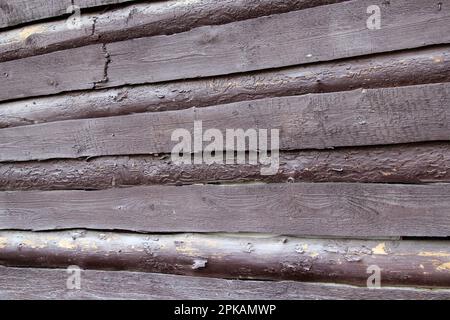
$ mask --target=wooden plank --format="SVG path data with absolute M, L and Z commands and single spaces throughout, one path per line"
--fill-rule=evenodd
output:
M 235 279 L 272 280 L 287 280 L 344 283 L 366 286 L 368 275 L 367 271 L 370 266 L 377 265 L 381 270 L 381 285 L 403 286 L 450 287 L 450 248 L 449 241 L 411 241 L 308 239 L 267 235 L 228 234 L 140 234 L 101 232 L 81 230 L 58 232 L 28 232 L 6 231 L 0 232 L 0 260 L 2 265 L 28 267 L 62 268 L 75 264 L 84 269 L 141 271 L 148 272 Z
M 22 100 L 0 104 L 0 128 L 63 120 L 115 116 L 136 113 L 185 109 L 191 107 L 201 107 L 234 102 L 272 97 L 343 91 L 358 88 L 372 88 L 401 86 L 443 82 L 450 82 L 450 46 L 440 47 L 393 54 L 387 54 L 343 61 L 339 63 L 324 63 L 303 67 L 294 67 L 281 70 L 260 72 L 242 75 L 217 77 L 213 78 L 161 84 L 154 84 L 71 94 Z
M 450 99 L 450 83 L 428 85 L 380 89 L 358 90 L 335 93 L 275 98 L 241 102 L 211 107 L 190 109 L 170 112 L 150 113 L 115 117 L 64 121 L 20 127 L 6 128 L 0 130 L 0 161 L 15 161 L 102 156 L 107 155 L 124 155 L 158 153 L 170 153 L 177 143 L 170 140 L 174 130 L 183 128 L 193 133 L 194 120 L 203 121 L 203 131 L 212 128 L 219 129 L 224 136 L 226 129 L 280 129 L 280 150 L 301 149 L 319 149 L 335 147 L 406 143 L 449 139 Z
M 346 2 L 252 19 L 218 26 L 208 26 L 196 28 L 190 31 L 173 35 L 142 38 L 108 44 L 107 49 L 111 56 L 111 63 L 108 69 L 108 81 L 101 85 L 107 87 L 129 84 L 149 83 L 189 78 L 212 76 L 302 64 L 419 47 L 450 42 L 450 13 L 446 10 L 439 10 L 435 3 L 425 3 L 421 0 L 400 0 L 387 4 L 383 1 L 363 0 Z M 366 12 L 369 5 L 379 5 L 382 9 L 382 26 L 380 30 L 369 30 L 365 24 L 369 16 Z M 440 5 L 450 6 L 450 0 L 443 0 Z
M 0 28 L 3 28 L 21 24 L 32 21 L 64 15 L 66 14 L 66 9 L 72 5 L 71 0 L 0 0 Z
M 0 92 L 0 100 L 13 99 L 45 94 L 51 94 L 80 89 L 92 89 L 95 83 L 104 80 L 104 70 L 106 62 L 105 54 L 101 45 L 93 45 L 64 51 L 60 51 L 38 56 L 0 63 L 0 86 L 2 89 Z
M 288 281 L 276 282 L 228 280 L 207 278 L 132 272 L 83 270 L 81 274 L 81 290 L 68 290 L 66 286 L 68 274 L 65 269 L 32 269 L 0 267 L 1 274 L 0 281 L 0 299 L 155 299 L 214 299 L 225 300 L 236 299 L 285 300 L 298 299 L 302 300 L 333 299 L 432 299 L 440 300 L 450 298 L 450 290 L 438 289 L 388 288 L 373 289 L 343 285 L 331 285 Z
M 0 62 L 25 58 L 29 57 L 82 46 L 85 45 L 98 44 L 98 38 L 87 41 L 91 37 L 94 27 L 94 22 L 95 14 L 83 15 L 77 20 L 78 28 L 72 29 L 68 27 L 67 20 L 62 20 L 34 23 L 33 24 L 6 30 L 1 30 L 2 37 L 0 37 Z
M 133 0 L 0 0 L 0 28 L 4 28 L 18 25 L 39 20 L 67 15 L 71 13 L 69 9 L 73 4 L 81 8 L 88 8 L 131 1 Z
M 393 185 L 338 183 L 286 183 L 282 184 L 261 184 L 216 186 L 212 185 L 174 186 L 152 186 L 90 191 L 13 191 L 0 193 L 0 229 L 45 230 L 77 228 L 100 229 L 115 229 L 152 232 L 263 232 L 276 234 L 322 236 L 407 236 L 450 237 L 450 185 L 445 184 L 431 185 Z
M 298 0 L 294 1 L 276 0 L 201 0 L 189 1 L 170 0 L 164 1 L 137 3 L 131 3 L 126 6 L 104 12 L 83 13 L 78 22 L 80 28 L 70 29 L 64 20 L 52 21 L 14 29 L 3 32 L 0 41 L 0 61 L 12 60 L 45 53 L 96 43 L 100 40 L 104 43 L 124 40 L 134 38 L 177 33 L 186 31 L 204 25 L 216 25 L 273 14 L 303 9 L 342 1 L 344 0 Z
M 284 182 L 288 181 L 307 182 L 413 183 L 450 182 L 450 170 L 444 169 L 450 167 L 450 143 L 427 143 L 376 147 L 348 148 L 333 150 L 286 152 L 280 153 L 280 167 L 276 175 L 261 175 L 261 166 L 244 164 L 183 164 L 175 165 L 170 159 L 170 155 L 154 156 L 132 156 L 95 158 L 87 161 L 81 159 L 26 162 L 0 163 L 0 190 L 49 190 L 82 189 L 92 190 L 135 185 L 156 185 L 160 184 L 179 185 L 205 183 L 270 182 Z
M 129 84 L 150 83 L 181 79 L 219 75 L 295 65 L 426 46 L 446 43 L 450 40 L 449 25 L 450 16 L 446 10 L 436 10 L 435 4 L 424 5 L 422 0 L 407 1 L 400 0 L 383 9 L 384 23 L 381 30 L 370 30 L 366 28 L 367 7 L 374 4 L 372 0 L 339 3 L 241 21 L 217 26 L 205 26 L 177 34 L 142 38 L 111 43 L 106 45 L 107 54 L 111 56 L 111 62 L 105 70 L 105 80 L 98 84 L 95 88 L 119 86 Z M 18 74 L 21 79 L 28 77 L 42 77 L 42 71 L 35 73 L 23 70 Z M 0 98 L 4 100 L 22 97 L 13 90 L 9 95 L 7 89 Z M 47 91 L 29 92 L 28 96 L 43 95 L 55 93 L 51 87 Z M 67 74 L 66 69 L 60 69 L 57 74 L 60 78 Z M 74 52 L 70 50 L 60 54 L 70 57 Z M 443 5 L 450 5 L 450 0 L 444 0 Z M 32 60 L 34 65 L 40 61 L 36 60 Z M 381 0 L 377 0 L 382 7 Z M 75 90 L 81 88 L 69 88 Z

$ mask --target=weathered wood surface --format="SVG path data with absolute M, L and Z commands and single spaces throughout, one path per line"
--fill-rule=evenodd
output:
M 395 2 L 386 7 L 381 30 L 368 30 L 366 25 L 368 5 L 374 5 L 372 0 L 352 1 L 267 16 L 216 26 L 207 26 L 195 28 L 189 31 L 176 34 L 141 38 L 105 44 L 105 53 L 99 53 L 100 60 L 106 55 L 112 58 L 98 64 L 104 69 L 104 76 L 95 88 L 110 87 L 132 84 L 150 83 L 180 79 L 213 76 L 295 65 L 426 46 L 447 43 L 450 39 L 449 27 L 450 23 L 450 14 L 445 10 L 437 10 L 437 6 L 431 3 L 425 4 L 420 0 L 408 1 L 404 0 Z M 0 68 L 15 69 L 15 76 L 20 79 L 41 79 L 46 73 L 42 70 L 16 68 L 18 63 L 37 65 L 47 64 L 48 54 L 0 63 Z M 6 100 L 24 97 L 18 84 L 3 76 L 0 82 L 1 86 L 9 90 L 3 90 L 0 100 Z M 65 91 L 55 90 L 54 86 L 47 86 L 45 91 L 40 87 L 28 86 L 28 97 Z M 82 47 L 58 52 L 65 59 L 69 59 L 76 55 L 84 56 Z M 80 83 L 91 82 L 87 74 L 84 78 L 72 80 L 71 86 L 64 90 L 81 90 Z M 59 68 L 52 77 L 66 77 L 68 72 L 67 68 Z M 450 0 L 444 0 L 443 6 L 450 5 Z
M 164 1 L 138 3 L 105 12 L 99 12 L 83 14 L 78 21 L 78 28 L 72 29 L 67 26 L 66 21 L 56 21 L 42 23 L 6 31 L 2 35 L 0 42 L 0 61 L 11 60 L 95 43 L 99 41 L 103 43 L 124 40 L 134 38 L 177 33 L 186 31 L 196 27 L 207 25 L 216 25 L 268 15 L 303 9 L 343 1 L 342 0 L 218 0 L 170 0 Z
M 367 271 L 370 266 L 377 265 L 381 270 L 381 280 L 383 285 L 404 286 L 450 287 L 450 246 L 448 241 L 385 241 L 314 239 L 306 239 L 265 235 L 217 234 L 174 234 L 170 235 L 158 234 L 133 234 L 75 230 L 69 231 L 45 233 L 0 231 L 0 265 L 12 266 L 62 268 L 72 265 L 77 265 L 83 269 L 117 270 L 138 271 L 234 279 L 287 280 L 344 283 L 365 286 L 369 275 Z
M 450 98 L 450 83 L 430 85 L 348 91 L 344 92 L 263 99 L 202 108 L 194 108 L 183 110 L 80 120 L 71 120 L 17 127 L 0 129 L 0 161 L 16 161 L 103 156 L 108 155 L 125 155 L 159 153 L 171 153 L 177 142 L 171 141 L 172 133 L 177 129 L 186 129 L 193 135 L 195 121 L 203 120 L 203 132 L 210 128 L 218 129 L 225 135 L 226 129 L 280 129 L 280 150 L 305 149 L 320 149 L 336 147 L 407 143 L 414 142 L 449 140 Z M 252 147 L 246 146 L 246 150 L 256 150 Z
M 365 55 L 446 43 L 450 42 L 450 11 L 440 10 L 438 4 L 421 0 L 401 0 L 390 3 L 370 0 L 345 2 L 263 17 L 217 26 L 199 27 L 187 32 L 166 36 L 159 36 L 135 39 L 107 44 L 107 49 L 111 56 L 108 72 L 108 82 L 100 84 L 107 87 L 148 82 L 156 82 L 260 70 Z M 380 30 L 368 30 L 366 23 L 368 18 L 367 7 L 378 3 L 382 9 L 382 26 Z M 442 0 L 441 7 L 450 6 L 450 0 Z
M 133 272 L 84 270 L 81 274 L 81 290 L 69 290 L 66 285 L 68 276 L 66 269 L 32 269 L 0 267 L 0 299 L 152 299 L 156 300 L 187 299 L 213 299 L 226 300 L 233 299 L 284 300 L 353 299 L 426 299 L 435 300 L 450 300 L 450 290 L 440 289 L 432 289 L 395 288 L 389 287 L 374 289 L 353 286 L 297 282 L 289 281 L 274 282 L 270 281 L 246 281 L 158 274 Z
M 58 16 L 65 15 L 67 8 L 71 6 L 72 2 L 71 0 L 0 0 L 0 28 L 3 28 L 21 24 L 27 22 Z
M 8 191 L 0 193 L 0 229 L 43 230 L 78 228 L 106 230 L 111 229 L 152 232 L 261 232 L 290 235 L 333 236 L 380 236 L 404 236 L 445 237 L 450 236 L 450 185 L 445 184 L 429 185 L 399 185 L 336 183 L 287 183 L 283 184 L 263 184 L 216 186 L 212 185 L 174 186 L 153 186 L 112 189 L 97 191 Z
M 280 167 L 276 175 L 261 175 L 261 166 L 245 164 L 176 164 L 171 161 L 170 155 L 145 156 L 101 157 L 86 161 L 82 159 L 4 163 L 0 163 L 0 190 L 27 190 L 86 189 L 91 190 L 125 186 L 165 184 L 174 185 L 183 185 L 200 183 L 275 182 L 338 182 L 411 183 L 450 182 L 450 143 L 427 143 L 376 147 L 346 148 L 332 150 L 285 152 L 280 153 Z
M 119 3 L 124 2 L 131 1 L 133 0 L 0 0 L 0 28 L 9 27 L 43 19 L 67 15 L 71 13 L 68 9 L 73 5 L 83 8 L 87 8 Z
M 104 79 L 104 70 L 106 62 L 105 53 L 101 45 L 93 45 L 84 47 L 72 49 L 67 51 L 60 51 L 38 56 L 0 63 L 0 100 L 29 97 L 31 95 L 44 95 L 79 89 L 92 89 L 96 83 Z
M 347 60 L 336 63 L 324 63 L 303 67 L 294 67 L 276 71 L 269 71 L 233 76 L 226 76 L 204 79 L 162 84 L 153 84 L 104 90 L 29 99 L 0 104 L 0 128 L 63 120 L 114 116 L 135 113 L 173 110 L 207 106 L 263 98 L 350 90 L 361 87 L 365 88 L 390 87 L 443 82 L 450 82 L 450 49 L 446 47 L 426 49 Z

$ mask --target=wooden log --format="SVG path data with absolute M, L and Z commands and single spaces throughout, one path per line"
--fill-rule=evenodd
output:
M 390 287 L 375 289 L 342 285 L 333 285 L 287 281 L 276 282 L 228 280 L 220 279 L 132 272 L 83 270 L 81 274 L 81 290 L 67 289 L 66 283 L 69 275 L 65 269 L 33 269 L 0 267 L 1 274 L 0 281 L 0 299 L 151 299 L 155 300 L 164 299 L 197 299 L 228 300 L 232 299 L 285 300 L 350 299 L 411 299 L 450 300 L 450 290 L 444 289 L 434 289 L 394 288 Z
M 63 120 L 114 116 L 135 113 L 185 109 L 191 107 L 201 107 L 234 102 L 272 97 L 343 91 L 358 88 L 373 88 L 401 86 L 443 82 L 450 82 L 450 51 L 448 46 L 414 51 L 382 55 L 333 63 L 324 63 L 303 67 L 294 67 L 276 71 L 269 71 L 233 76 L 225 76 L 213 78 L 161 84 L 156 84 L 63 95 L 22 100 L 0 104 L 0 128 Z
M 395 145 L 391 146 L 335 149 L 335 150 L 284 152 L 280 153 L 280 167 L 276 175 L 261 175 L 261 165 L 231 164 L 191 164 L 176 164 L 171 161 L 170 155 L 148 156 L 100 157 L 87 161 L 79 159 L 5 163 L 0 163 L 0 190 L 45 190 L 84 189 L 91 190 L 125 186 L 165 184 L 174 185 L 182 185 L 204 183 L 271 182 L 353 182 L 376 183 L 413 183 L 450 182 L 450 158 L 450 143 L 429 143 L 425 144 Z
M 369 275 L 367 270 L 374 265 L 380 268 L 381 284 L 385 286 L 450 287 L 450 247 L 448 241 L 380 241 L 321 239 L 306 239 L 265 235 L 219 234 L 133 234 L 74 230 L 72 231 L 36 233 L 30 232 L 4 231 L 0 232 L 0 263 L 7 266 L 61 268 L 73 265 L 86 269 L 141 271 L 148 272 L 235 279 L 286 280 L 342 283 L 366 286 Z
M 172 133 L 178 129 L 186 129 L 194 139 L 194 121 L 203 121 L 203 132 L 211 128 L 218 129 L 225 137 L 226 129 L 278 129 L 280 133 L 280 150 L 304 149 L 320 149 L 336 147 L 373 145 L 448 140 L 450 129 L 447 119 L 450 119 L 450 83 L 430 85 L 349 91 L 336 93 L 272 98 L 240 102 L 204 108 L 194 108 L 170 112 L 149 113 L 114 117 L 79 120 L 72 120 L 0 129 L 0 161 L 16 161 L 103 156 L 108 155 L 125 155 L 159 153 L 171 153 L 177 142 L 172 141 Z M 245 146 L 246 150 L 255 151 L 255 146 Z M 226 150 L 226 146 L 217 146 L 217 150 Z
M 68 9 L 73 5 L 77 6 L 81 8 L 86 8 L 102 6 L 110 4 L 116 4 L 133 0 L 0 0 L 0 28 L 5 28 L 48 18 L 58 17 L 67 15 L 72 12 Z
M 135 187 L 94 191 L 9 191 L 0 193 L 0 229 L 41 230 L 83 228 L 105 230 L 110 229 L 150 232 L 260 232 L 290 235 L 321 236 L 379 237 L 400 236 L 446 237 L 450 235 L 450 185 L 445 184 L 429 185 L 398 185 L 339 183 L 287 183 L 283 184 L 260 184 L 217 186 L 212 185 Z
M 0 61 L 12 60 L 90 44 L 111 42 L 134 38 L 177 33 L 186 31 L 196 27 L 207 25 L 216 25 L 273 14 L 297 10 L 344 1 L 344 0 L 223 0 L 192 0 L 188 1 L 171 0 L 146 3 L 131 3 L 130 5 L 105 12 L 83 13 L 77 22 L 79 27 L 72 29 L 67 26 L 66 21 L 52 21 L 10 30 L 3 32 L 0 41 Z
M 421 0 L 400 0 L 388 4 L 380 0 L 347 1 L 345 2 L 263 17 L 217 26 L 200 27 L 186 32 L 167 36 L 159 36 L 135 39 L 107 44 L 106 47 L 112 58 L 108 68 L 108 81 L 98 86 L 109 87 L 128 84 L 149 83 L 244 72 L 324 61 L 446 43 L 450 42 L 450 13 L 446 10 L 440 10 L 435 3 L 425 3 Z M 367 27 L 368 7 L 377 3 L 382 9 L 382 27 L 378 30 L 371 30 Z M 450 0 L 442 0 L 441 6 L 450 6 Z
M 64 51 L 60 51 L 38 56 L 0 63 L 0 85 L 2 89 L 0 92 L 0 100 L 4 100 L 28 97 L 31 95 L 42 95 L 51 94 L 80 89 L 92 89 L 97 82 L 103 81 L 104 77 L 104 69 L 107 62 L 102 45 L 93 45 Z

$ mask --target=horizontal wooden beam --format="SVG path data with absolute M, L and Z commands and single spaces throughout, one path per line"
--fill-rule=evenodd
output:
M 231 164 L 176 164 L 171 161 L 170 155 L 146 156 L 103 157 L 86 160 L 82 159 L 0 163 L 0 190 L 47 190 L 86 189 L 90 190 L 139 185 L 155 185 L 159 184 L 182 185 L 205 183 L 272 182 L 348 182 L 381 183 L 417 183 L 450 182 L 450 170 L 444 169 L 450 167 L 450 143 L 428 143 L 377 147 L 343 148 L 331 150 L 288 152 L 280 152 L 280 167 L 275 175 L 261 175 L 261 165 Z
M 346 60 L 339 63 L 323 63 L 302 67 L 293 67 L 275 71 L 258 72 L 242 75 L 218 77 L 161 84 L 153 84 L 104 90 L 29 99 L 0 104 L 0 128 L 64 120 L 114 116 L 136 113 L 185 109 L 192 107 L 201 107 L 234 102 L 264 98 L 350 90 L 361 87 L 366 89 L 373 88 L 402 86 L 444 82 L 450 82 L 450 46 L 373 56 L 365 58 Z
M 73 5 L 75 5 L 81 8 L 89 8 L 130 1 L 133 0 L 59 0 L 55 1 L 45 0 L 2 0 L 0 8 L 0 28 L 4 28 L 14 26 L 39 20 L 63 16 L 67 15 L 72 12 L 67 10 Z
M 280 150 L 304 149 L 320 149 L 337 147 L 394 144 L 415 142 L 449 140 L 450 125 L 446 119 L 450 119 L 450 83 L 428 85 L 377 89 L 364 89 L 335 93 L 272 98 L 240 102 L 203 108 L 194 108 L 169 112 L 150 113 L 113 117 L 79 120 L 72 120 L 18 127 L 0 129 L 0 161 L 13 161 L 42 160 L 54 158 L 69 158 L 160 153 L 171 153 L 177 142 L 172 141 L 172 133 L 178 129 L 185 129 L 191 134 L 193 141 L 202 137 L 202 133 L 208 129 L 218 129 L 225 137 L 226 129 L 278 129 L 280 133 Z M 194 137 L 194 121 L 201 121 L 203 130 Z M 217 150 L 234 150 L 225 146 L 217 146 Z M 256 150 L 255 146 L 246 146 L 246 150 Z M 269 148 L 271 135 L 269 130 Z
M 427 185 L 396 185 L 340 183 L 287 183 L 283 184 L 253 184 L 216 186 L 212 185 L 174 186 L 155 186 L 124 188 L 95 191 L 10 191 L 0 192 L 0 225 L 2 229 L 45 230 L 77 228 L 100 229 L 117 229 L 150 232 L 261 232 L 291 235 L 325 236 L 404 236 L 445 237 L 450 236 L 450 185 L 445 184 Z
M 449 24 L 450 26 L 450 12 L 440 9 L 433 3 L 424 4 L 422 0 L 400 0 L 387 4 L 381 0 L 363 0 L 346 2 L 241 21 L 218 26 L 199 27 L 186 32 L 172 35 L 141 38 L 107 44 L 107 49 L 111 56 L 111 62 L 108 68 L 108 81 L 98 85 L 108 87 L 127 84 L 150 83 L 180 79 L 201 77 L 282 67 L 392 51 L 446 43 L 450 42 Z M 367 27 L 368 7 L 377 4 L 383 15 L 381 29 L 372 31 Z M 450 6 L 450 0 L 442 0 L 441 6 Z
M 193 28 L 206 25 L 216 25 L 268 15 L 303 9 L 317 6 L 340 2 L 344 0 L 298 0 L 294 1 L 278 0 L 201 0 L 189 1 L 170 0 L 164 1 L 131 3 L 128 5 L 104 12 L 83 13 L 77 21 L 77 28 L 69 27 L 65 20 L 51 21 L 4 31 L 0 40 L 0 61 L 12 60 L 96 43 L 100 41 L 104 43 L 124 40 L 134 38 L 177 33 L 187 31 Z
M 0 28 L 3 28 L 17 25 L 32 21 L 53 17 L 61 16 L 67 14 L 66 9 L 70 7 L 73 1 L 69 0 L 49 1 L 47 0 L 2 0 L 0 8 Z
M 66 289 L 68 274 L 66 269 L 32 269 L 0 267 L 1 274 L 0 281 L 0 299 L 155 299 L 217 299 L 221 300 L 242 299 L 282 300 L 301 299 L 305 300 L 330 299 L 425 299 L 435 300 L 450 299 L 450 290 L 440 289 L 388 288 L 390 287 L 375 289 L 342 285 L 333 285 L 287 281 L 277 282 L 226 280 L 220 279 L 132 272 L 85 270 L 81 272 L 81 290 Z
M 371 0 L 345 2 L 256 18 L 221 25 L 200 27 L 178 34 L 147 37 L 110 43 L 104 46 L 105 53 L 99 53 L 98 59 L 106 57 L 107 62 L 99 64 L 104 71 L 104 77 L 96 83 L 95 88 L 120 86 L 130 84 L 153 83 L 183 79 L 213 76 L 291 66 L 385 52 L 449 43 L 450 37 L 448 30 L 450 15 L 446 10 L 437 10 L 436 5 L 431 3 L 424 5 L 422 0 L 400 0 L 387 6 L 382 4 L 382 0 L 377 0 L 383 8 L 383 24 L 381 30 L 369 30 L 366 25 L 368 7 L 375 3 Z M 85 58 L 82 47 L 0 63 L 0 69 L 11 76 L 0 76 L 0 86 L 7 89 L 0 91 L 0 101 L 23 98 L 25 93 L 29 97 L 52 94 L 65 91 L 83 89 L 86 82 L 92 82 L 88 74 L 80 79 L 68 76 L 71 68 L 76 67 L 79 71 L 83 66 L 72 65 L 67 60 Z M 30 81 L 37 82 L 45 78 L 55 84 L 65 77 L 72 80 L 69 87 L 30 85 Z M 66 62 L 55 70 L 47 69 L 49 64 L 55 67 L 55 57 Z M 450 5 L 450 0 L 443 0 L 443 6 Z M 412 22 L 411 16 L 416 17 Z
M 73 90 L 92 89 L 97 82 L 103 81 L 105 65 L 107 61 L 102 45 L 93 45 L 64 51 L 59 51 L 39 56 L 0 63 L 0 84 L 2 88 L 0 92 L 0 100 L 23 98 L 31 96 L 53 94 Z
M 369 267 L 375 265 L 380 269 L 381 285 L 436 287 L 450 287 L 450 248 L 449 241 L 411 241 L 308 239 L 263 235 L 229 234 L 140 234 L 100 232 L 81 230 L 58 232 L 28 232 L 6 231 L 0 232 L 0 263 L 7 266 L 61 268 L 76 264 L 83 269 L 116 270 L 138 271 L 234 279 L 287 280 L 344 283 L 366 286 Z

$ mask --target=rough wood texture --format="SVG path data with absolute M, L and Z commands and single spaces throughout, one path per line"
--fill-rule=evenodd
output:
M 9 27 L 43 19 L 68 15 L 68 8 L 73 5 L 79 6 L 81 8 L 87 8 L 119 3 L 124 2 L 131 1 L 133 0 L 0 0 L 0 28 Z
M 319 149 L 348 146 L 357 146 L 445 140 L 449 140 L 450 98 L 450 83 L 431 85 L 348 91 L 344 92 L 275 98 L 240 102 L 203 108 L 193 108 L 184 110 L 81 120 L 71 120 L 17 127 L 0 129 L 0 161 L 16 161 L 103 156 L 108 155 L 124 155 L 158 153 L 171 153 L 177 142 L 170 141 L 173 131 L 180 128 L 193 132 L 194 120 L 203 120 L 203 131 L 212 128 L 219 129 L 224 135 L 226 129 L 280 129 L 280 150 L 305 149 Z
M 288 280 L 343 283 L 366 286 L 369 266 L 376 265 L 381 269 L 381 281 L 383 285 L 445 287 L 450 287 L 450 246 L 448 241 L 384 241 L 306 239 L 263 235 L 215 234 L 206 235 L 194 234 L 152 235 L 86 231 L 81 230 L 41 233 L 0 231 L 0 264 L 12 266 L 63 268 L 73 264 L 85 269 L 124 270 L 236 279 L 245 279 Z
M 208 185 L 200 186 L 155 186 L 126 188 L 97 191 L 22 191 L 0 192 L 0 225 L 1 229 L 46 230 L 75 228 L 102 229 L 116 229 L 151 232 L 261 232 L 290 235 L 349 236 L 404 236 L 445 237 L 450 236 L 450 185 L 445 184 L 417 186 L 411 185 L 392 185 L 341 183 L 286 183 L 219 186 Z
M 21 24 L 27 22 L 53 17 L 64 15 L 66 14 L 66 9 L 72 4 L 72 0 L 0 0 L 0 28 L 3 28 Z
M 0 104 L 0 128 L 63 120 L 114 116 L 135 113 L 174 110 L 192 107 L 203 107 L 219 104 L 272 97 L 351 90 L 359 87 L 366 88 L 389 87 L 444 82 L 450 82 L 450 47 L 437 47 L 439 48 L 424 49 L 403 53 L 387 54 L 343 61 L 339 63 L 324 63 L 303 67 L 294 67 L 276 71 L 258 72 L 244 75 L 228 76 L 163 84 L 153 84 L 63 95 L 22 100 Z
M 138 3 L 114 10 L 85 14 L 80 17 L 79 28 L 75 29 L 68 28 L 65 21 L 48 22 L 7 31 L 3 33 L 0 42 L 0 61 L 12 60 L 29 56 L 96 43 L 100 40 L 104 43 L 124 40 L 133 38 L 177 33 L 186 31 L 196 27 L 207 25 L 216 25 L 273 14 L 303 9 L 343 1 L 341 0 L 222 0 L 171 0 L 151 3 Z
M 37 95 L 53 94 L 71 90 L 82 89 L 92 89 L 96 83 L 104 79 L 104 70 L 106 62 L 105 54 L 101 45 L 86 46 L 88 47 L 77 48 L 65 51 L 60 51 L 38 56 L 0 63 L 0 100 L 4 100 L 27 97 Z
M 107 44 L 107 50 L 112 57 L 108 69 L 108 81 L 98 85 L 108 87 L 128 84 L 149 83 L 179 79 L 211 76 L 295 65 L 357 56 L 446 43 L 450 42 L 450 11 L 440 10 L 438 4 L 421 0 L 401 0 L 393 2 L 363 0 L 345 2 L 263 17 L 217 26 L 208 26 L 196 28 L 190 31 L 173 35 L 142 38 Z M 381 30 L 369 30 L 365 24 L 369 16 L 366 12 L 368 7 L 375 4 L 380 4 L 383 14 Z M 441 7 L 450 7 L 450 0 L 442 0 Z
M 81 274 L 81 290 L 68 290 L 66 286 L 68 274 L 65 269 L 29 269 L 0 267 L 1 274 L 0 281 L 0 299 L 7 299 L 217 299 L 221 300 L 238 299 L 284 300 L 299 299 L 311 300 L 326 299 L 425 299 L 450 300 L 450 290 L 440 289 L 433 290 L 406 288 L 388 288 L 373 289 L 343 285 L 307 283 L 289 281 L 273 282 L 232 280 L 146 273 L 84 270 Z
M 372 0 L 363 1 L 352 1 L 267 16 L 216 26 L 203 26 L 178 34 L 149 37 L 116 42 L 105 45 L 105 55 L 112 57 L 99 65 L 104 69 L 104 77 L 96 84 L 95 88 L 157 82 L 198 77 L 213 76 L 324 61 L 390 51 L 448 43 L 450 36 L 448 29 L 450 22 L 450 14 L 445 10 L 438 10 L 434 3 L 425 4 L 420 0 L 408 1 L 404 0 L 393 3 L 384 8 L 382 30 L 370 30 L 365 26 L 368 15 L 364 13 L 369 5 L 374 5 Z M 12 82 L 1 78 L 0 84 L 9 89 L 2 92 L 0 99 L 5 100 L 23 97 Z M 27 78 L 42 78 L 45 71 L 32 69 L 17 70 L 16 76 L 23 81 Z M 43 90 L 34 90 L 33 86 L 27 86 L 33 89 L 26 94 L 30 97 L 61 92 L 51 86 Z M 83 48 L 78 48 L 58 52 L 65 59 L 70 59 L 77 53 L 83 55 Z M 41 65 L 47 54 L 19 60 L 34 65 Z M 76 81 L 72 81 L 72 85 L 64 90 L 76 90 L 83 89 L 77 82 L 91 82 L 88 75 Z M 52 77 L 67 77 L 67 68 L 59 68 Z M 14 68 L 18 60 L 0 63 L 0 69 L 4 67 Z M 450 0 L 444 0 L 442 6 L 450 5 Z M 104 58 L 101 53 L 97 59 Z
M 261 165 L 222 164 L 202 165 L 174 164 L 169 155 L 147 156 L 102 157 L 86 161 L 81 159 L 7 163 L 0 163 L 0 190 L 24 190 L 39 189 L 43 190 L 62 189 L 104 189 L 123 186 L 165 184 L 178 185 L 204 183 L 255 182 L 255 181 L 272 182 L 300 181 L 307 182 L 341 182 L 410 183 L 450 182 L 450 143 L 430 143 L 426 144 L 395 145 L 391 146 L 335 149 L 335 150 L 284 152 L 280 154 L 280 168 L 275 175 L 261 175 Z

